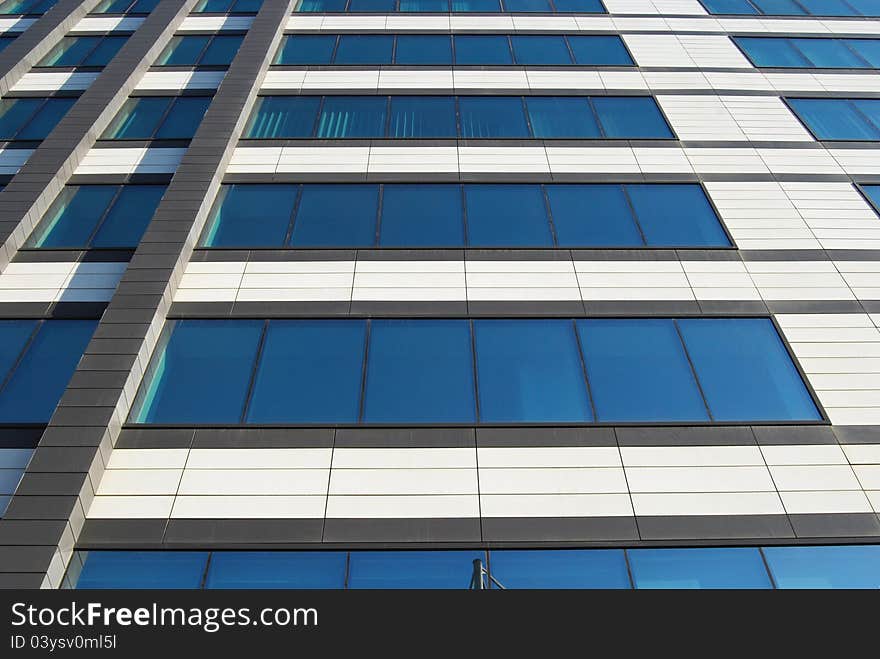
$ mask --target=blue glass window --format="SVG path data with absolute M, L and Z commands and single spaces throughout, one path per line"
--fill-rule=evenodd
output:
M 734 39 L 756 66 L 773 67 L 838 68 L 868 68 L 876 65 L 876 55 L 880 53 L 880 40 L 851 40 L 824 38 L 779 38 L 754 37 Z M 861 49 L 867 53 L 868 57 L 862 56 Z
M 562 247 L 590 246 L 607 247 L 641 246 L 643 240 L 622 186 L 618 185 L 549 185 L 545 187 L 549 202 L 558 245 Z
M 755 66 L 760 67 L 810 67 L 812 63 L 791 43 L 790 39 L 780 38 L 752 37 L 737 37 L 733 39 Z
M 599 137 L 600 131 L 592 112 L 589 99 L 582 97 L 529 97 L 526 102 L 532 131 L 535 137 L 542 138 L 592 138 Z
M 423 13 L 427 12 L 432 13 L 445 13 L 449 11 L 449 5 L 447 0 L 399 0 L 399 12 Z
M 208 556 L 208 552 L 168 551 L 93 551 L 87 553 L 83 567 L 76 585 L 76 589 L 99 589 L 103 588 L 124 589 L 198 589 L 201 584 Z
M 501 11 L 501 7 L 500 0 L 452 0 L 452 11 L 462 13 L 497 13 Z
M 548 36 L 524 35 L 522 36 L 512 36 L 511 41 L 515 58 L 517 64 L 528 65 L 571 65 L 572 59 L 564 37 L 560 36 Z
M 554 4 L 557 12 L 574 13 L 606 13 L 605 9 L 600 0 L 554 0 Z
M 476 247 L 553 246 L 542 189 L 537 185 L 491 184 L 465 185 L 465 199 L 469 246 Z
M 16 36 L 0 36 L 0 51 L 4 50 L 8 46 L 16 39 Z
M 503 6 L 506 12 L 515 13 L 538 12 L 551 12 L 552 10 L 549 0 L 502 0 Z
M 219 13 L 248 14 L 257 13 L 262 5 L 262 0 L 200 0 L 193 12 L 196 13 Z
M 362 138 L 383 137 L 385 132 L 387 97 L 330 96 L 325 98 L 319 116 L 316 135 L 321 138 Z
M 766 589 L 772 587 L 758 549 L 753 547 L 743 548 L 629 549 L 628 555 L 635 588 L 688 589 L 724 589 L 735 588 Z
M 340 13 L 345 11 L 347 0 L 299 0 L 295 8 L 295 12 L 308 13 Z
M 269 323 L 247 414 L 247 423 L 354 423 L 358 421 L 365 337 L 365 323 L 361 321 L 273 321 Z
M 862 185 L 861 188 L 868 198 L 873 204 L 876 209 L 880 210 L 880 185 Z
M 84 186 L 67 186 L 55 201 L 31 236 L 27 246 L 41 248 L 132 248 L 136 247 L 165 190 L 165 186 L 149 185 L 130 185 L 122 186 L 88 185 Z
M 466 423 L 475 421 L 474 393 L 470 333 L 468 322 L 456 320 L 375 320 L 371 322 L 365 390 L 364 419 L 365 423 Z
M 202 55 L 198 64 L 204 66 L 229 66 L 237 53 L 244 38 L 242 35 L 216 35 Z
M 846 39 L 845 43 L 871 66 L 876 68 L 880 67 L 880 39 Z
M 499 35 L 454 35 L 455 55 L 455 64 L 460 65 L 504 65 L 513 63 L 508 37 Z
M 347 552 L 316 551 L 280 552 L 229 551 L 231 552 L 213 552 L 205 586 L 209 589 L 342 589 L 345 584 Z
M 128 99 L 103 135 L 101 139 L 189 139 L 193 137 L 211 102 L 211 97 L 136 97 Z
M 580 320 L 577 324 L 598 421 L 708 421 L 709 417 L 674 323 L 671 319 L 640 319 L 636 320 Z
M 122 0 L 102 0 L 91 13 L 136 14 L 149 14 L 157 5 L 159 0 Z
M 264 326 L 263 321 L 250 320 L 243 321 L 183 320 L 173 323 L 165 346 L 158 350 L 150 372 L 142 385 L 133 415 L 138 423 L 196 423 L 208 420 L 215 423 L 238 423 L 241 418 L 258 345 Z
M 379 247 L 460 247 L 464 245 L 464 226 L 460 185 L 455 184 L 386 184 L 383 189 Z
M 375 244 L 378 206 L 378 187 L 354 184 L 326 186 L 317 184 L 303 186 L 299 205 L 294 222 L 291 242 L 294 247 L 368 247 Z
M 492 576 L 506 589 L 626 589 L 631 587 L 623 550 L 599 550 L 494 550 L 490 554 Z
M 634 64 L 620 37 L 614 36 L 568 36 L 568 41 L 576 64 L 593 66 L 614 65 L 628 66 Z
M 229 66 L 237 52 L 243 40 L 243 35 L 219 35 L 212 37 L 204 35 L 187 35 L 185 36 L 174 36 L 157 60 L 155 65 L 162 66 Z
M 56 4 L 57 0 L 7 0 L 0 5 L 0 15 L 12 15 L 23 14 L 40 15 L 46 12 Z
M 808 14 L 815 15 L 821 15 L 824 13 L 835 16 L 854 16 L 858 13 L 843 0 L 797 0 L 806 10 Z
M 443 96 L 396 96 L 391 98 L 391 107 L 388 137 L 399 138 L 453 138 L 457 137 L 455 106 L 455 101 L 453 97 Z
M 765 547 L 763 551 L 777 587 L 783 589 L 880 589 L 880 545 L 863 545 L 861 546 L 815 546 Z
M 15 364 L 25 345 L 37 327 L 38 321 L 34 320 L 1 320 L 0 325 L 0 382 L 5 380 L 10 370 Z
M 633 184 L 626 187 L 638 222 L 647 244 L 653 246 L 699 246 L 714 247 L 729 246 L 730 242 L 722 228 L 714 211 L 701 187 L 693 184 L 671 184 L 667 185 Z
M 106 65 L 124 44 L 127 40 L 128 36 L 112 36 L 106 37 L 86 36 L 78 37 L 63 37 L 52 50 L 38 62 L 37 66 L 44 67 L 66 67 L 89 66 L 101 67 Z
M 807 13 L 804 8 L 793 0 L 753 0 L 763 14 L 768 15 L 804 15 Z
M 278 246 L 285 245 L 299 186 L 265 184 L 223 185 L 213 208 L 203 239 L 203 245 L 214 247 L 244 247 Z
M 0 140 L 41 140 L 45 138 L 72 106 L 76 99 L 70 98 L 50 98 L 46 99 L 32 98 L 8 98 L 0 100 Z
M 582 422 L 593 420 L 583 370 L 572 321 L 566 320 L 482 320 L 474 322 L 480 411 L 481 421 L 486 423 L 543 422 Z
M 650 97 L 593 97 L 592 101 L 604 136 L 611 138 L 672 138 L 673 136 L 654 99 Z
M 530 136 L 521 97 L 473 97 L 463 96 L 458 99 L 461 125 L 461 136 L 467 138 L 526 138 Z
M 378 13 L 382 14 L 393 13 L 396 7 L 396 0 L 349 0 L 348 11 L 352 13 L 357 13 L 361 12 L 368 13 Z
M 471 581 L 473 570 L 473 559 L 479 559 L 486 563 L 485 551 L 365 551 L 350 553 L 349 580 L 349 587 L 353 589 L 467 589 Z
M 712 415 L 716 421 L 748 420 L 820 420 L 819 413 L 784 345 L 772 323 L 764 318 L 745 318 L 736 320 L 699 318 L 678 320 L 684 341 Z
M 340 35 L 334 60 L 335 64 L 367 64 L 371 65 L 390 64 L 392 60 L 393 44 L 393 35 Z
M 48 422 L 97 325 L 97 320 L 51 320 L 42 323 L 0 392 L 0 423 L 44 423 Z
M 252 138 L 286 138 L 309 137 L 313 135 L 318 110 L 321 101 L 321 97 L 309 96 L 286 97 L 280 96 L 259 97 L 249 121 L 249 125 L 245 131 L 245 136 Z
M 336 45 L 337 39 L 336 35 L 290 35 L 285 37 L 284 42 L 275 59 L 274 64 L 293 65 L 330 64 Z
M 877 6 L 876 0 L 847 0 L 847 3 L 854 8 L 859 15 L 870 17 L 877 17 L 880 13 L 880 7 Z
M 806 99 L 801 98 L 787 100 L 794 111 L 816 137 L 821 140 L 880 140 L 880 127 L 864 113 L 864 108 L 873 105 L 880 105 L 880 100 L 861 100 L 857 102 L 846 99 Z
M 449 35 L 401 35 L 396 38 L 395 63 L 402 65 L 451 65 L 453 60 L 451 39 Z
M 865 68 L 869 66 L 867 62 L 854 53 L 843 41 L 834 39 L 810 38 L 796 38 L 791 40 L 792 44 L 817 68 Z
M 189 139 L 194 136 L 211 102 L 211 97 L 179 97 L 174 100 L 168 113 L 155 133 L 155 139 Z

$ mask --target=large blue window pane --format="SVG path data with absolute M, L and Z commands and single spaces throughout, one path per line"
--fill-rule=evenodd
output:
M 504 65 L 513 63 L 508 37 L 499 35 L 457 35 L 453 36 L 455 48 L 455 64 L 460 65 Z
M 37 325 L 37 320 L 1 320 L 0 325 L 0 381 L 4 380 L 12 367 L 16 362 L 21 352 Z
M 852 546 L 813 546 L 765 547 L 763 551 L 777 587 L 783 589 L 880 589 L 880 545 L 854 545 Z
M 149 14 L 158 4 L 159 0 L 137 0 L 128 11 L 131 13 L 142 13 Z
M 451 39 L 449 35 L 399 35 L 397 39 L 395 58 L 395 63 L 403 65 L 449 65 L 453 63 Z
M 469 588 L 473 572 L 473 559 L 479 559 L 486 565 L 485 551 L 400 551 L 352 552 L 350 556 L 349 577 L 349 587 L 353 589 L 460 589 L 465 590 Z
M 24 140 L 44 140 L 77 100 L 73 98 L 50 98 L 36 113 L 17 135 L 15 139 Z
M 129 7 L 132 3 L 131 0 L 102 0 L 90 13 L 126 13 Z
M 501 422 L 581 422 L 593 420 L 573 324 L 567 320 L 485 320 L 474 321 L 480 410 L 480 420 L 486 423 Z
M 126 185 L 122 190 L 91 242 L 91 247 L 100 248 L 136 248 L 165 191 L 165 186 L 149 185 Z
M 598 421 L 708 421 L 708 415 L 673 321 L 669 319 L 620 320 L 578 320 L 577 324 Z
M 702 188 L 696 184 L 635 184 L 626 186 L 638 222 L 649 246 L 688 246 L 722 247 L 731 245 Z
M 759 11 L 746 0 L 701 0 L 702 4 L 706 6 L 707 10 L 712 14 L 725 14 L 742 15 L 757 14 Z
M 213 208 L 202 243 L 210 247 L 263 247 L 284 245 L 292 217 L 293 209 L 299 186 L 271 184 L 224 185 Z
M 763 14 L 768 15 L 805 15 L 806 11 L 793 0 L 752 0 L 758 6 Z
M 50 52 L 38 62 L 37 66 L 46 67 L 77 67 L 95 47 L 102 38 L 85 36 L 82 37 L 63 37 Z
M 195 9 L 194 8 L 194 13 L 223 13 L 228 12 L 232 5 L 233 4 L 231 0 L 200 0 Z
M 535 137 L 542 138 L 590 138 L 599 137 L 599 128 L 596 122 L 588 99 L 583 97 L 530 97 L 526 100 L 532 131 Z
M 364 423 L 471 423 L 475 421 L 473 367 L 469 326 L 467 321 L 453 320 L 374 320 L 370 330 L 364 411 Z
M 880 130 L 869 122 L 856 108 L 850 101 L 843 99 L 789 99 L 789 103 L 799 117 L 819 140 L 880 140 Z
M 820 415 L 797 370 L 770 320 L 762 318 L 747 319 L 683 319 L 678 322 L 688 351 L 712 415 L 716 421 L 803 420 L 820 420 Z
M 453 12 L 470 13 L 497 13 L 501 11 L 500 0 L 452 0 L 452 8 Z
M 653 98 L 647 97 L 593 97 L 592 101 L 600 124 L 603 130 L 604 136 L 612 138 L 669 138 L 673 137 Z
M 236 55 L 244 37 L 239 35 L 219 35 L 214 38 L 202 56 L 200 61 L 200 65 L 209 66 L 228 66 Z
M 295 7 L 295 12 L 306 13 L 339 13 L 344 12 L 347 0 L 300 0 Z
M 384 247 L 460 247 L 464 245 L 464 223 L 462 213 L 462 200 L 460 187 L 456 184 L 385 184 L 383 194 L 379 246 Z
M 119 190 L 118 186 L 87 185 L 78 187 L 72 186 L 65 187 L 56 199 L 33 234 L 28 246 L 47 248 L 69 248 L 84 247 L 98 222 Z
M 277 551 L 273 552 L 235 551 L 212 553 L 205 588 L 210 589 L 343 589 L 345 584 L 347 556 L 345 552 L 317 551 Z
M 558 245 L 562 247 L 611 247 L 640 246 L 644 244 L 621 185 L 549 185 L 545 188 L 548 197 Z
M 276 57 L 275 64 L 292 65 L 327 64 L 331 62 L 337 39 L 336 35 L 291 35 L 286 37 L 283 46 Z
M 554 4 L 557 12 L 566 13 L 606 13 L 605 9 L 600 0 L 554 0 Z
M 257 13 L 261 7 L 263 0 L 236 0 L 231 9 L 232 13 Z
M 621 39 L 616 36 L 568 36 L 568 42 L 574 55 L 575 63 L 579 65 L 632 65 L 633 62 Z
M 523 36 L 512 36 L 511 41 L 516 63 L 524 65 L 568 65 L 573 62 L 565 40 L 563 36 L 549 36 L 525 35 Z
M 397 138 L 455 138 L 457 134 L 454 98 L 449 96 L 397 96 L 391 98 L 391 114 L 388 132 L 388 137 Z
M 1 51 L 11 44 L 15 39 L 17 37 L 6 37 L 0 36 L 0 51 Z
M 43 322 L 5 386 L 0 393 L 0 423 L 44 423 L 48 422 L 97 325 L 97 320 L 52 320 Z
M 188 36 L 174 36 L 168 45 L 157 60 L 156 65 L 161 66 L 193 66 L 197 63 L 202 52 L 212 37 L 205 35 L 190 35 Z
M 475 97 L 461 96 L 459 100 L 459 109 L 461 120 L 461 136 L 467 138 L 525 138 L 530 136 L 523 108 L 521 97 Z
M 851 101 L 853 104 L 860 113 L 865 116 L 875 129 L 880 129 L 880 100 L 872 99 L 860 99 Z
M 880 67 L 880 39 L 848 39 L 844 42 L 855 51 L 873 67 Z
M 867 68 L 868 64 L 856 55 L 840 40 L 820 38 L 791 38 L 791 43 L 810 60 L 815 67 L 823 68 Z
M 799 0 L 799 3 L 804 6 L 808 13 L 815 16 L 820 16 L 824 15 L 831 16 L 854 16 L 859 14 L 843 0 Z
M 376 240 L 376 225 L 378 206 L 378 186 L 350 184 L 346 185 L 304 185 L 293 228 L 291 243 L 294 247 L 368 247 L 374 245 Z
M 313 135 L 317 113 L 320 103 L 320 97 L 307 96 L 293 97 L 260 97 L 255 109 L 252 114 L 248 128 L 245 132 L 247 138 L 292 138 L 309 137 Z
M 328 96 L 325 100 L 319 116 L 316 136 L 323 138 L 365 138 L 384 137 L 387 100 L 383 96 L 372 97 Z
M 491 575 L 506 589 L 627 589 L 631 587 L 623 550 L 495 550 L 491 552 L 490 559 Z
M 5 140 L 12 140 L 22 127 L 31 117 L 37 109 L 42 104 L 42 99 L 32 98 L 18 98 L 14 99 L 0 99 L 0 139 Z
M 848 4 L 855 8 L 860 15 L 870 17 L 877 17 L 880 13 L 880 7 L 875 0 L 847 0 Z
M 396 6 L 396 0 L 349 0 L 348 11 L 354 13 L 378 13 L 383 14 L 394 13 Z
M 334 60 L 334 64 L 367 64 L 371 65 L 390 64 L 392 60 L 393 42 L 393 35 L 341 35 Z
M 81 66 L 106 66 L 125 44 L 129 37 L 111 37 L 104 37 L 97 46 L 82 62 Z
M 247 423 L 356 423 L 358 419 L 366 326 L 364 321 L 319 321 L 273 321 L 269 324 L 247 415 Z
M 537 12 L 551 12 L 552 10 L 549 0 L 502 0 L 503 6 L 506 12 L 516 13 Z
M 449 11 L 449 4 L 447 0 L 400 0 L 399 5 L 399 11 L 405 13 L 445 13 Z
M 193 137 L 205 114 L 211 102 L 211 97 L 180 97 L 175 100 L 174 104 L 156 134 L 156 139 L 189 139 Z
M 128 99 L 103 135 L 103 139 L 150 139 L 173 99 L 166 97 L 137 97 Z
M 542 191 L 539 185 L 528 185 L 482 184 L 484 185 L 465 185 L 465 197 L 469 245 L 473 247 L 531 247 L 552 246 L 553 242 Z
M 674 589 L 770 589 L 772 585 L 757 547 L 738 548 L 637 549 L 627 550 L 635 588 Z
M 880 209 L 880 185 L 862 185 L 862 189 L 867 196 L 872 202 L 876 209 Z
M 794 47 L 789 39 L 781 38 L 747 37 L 738 37 L 734 40 L 745 52 L 754 65 L 758 67 L 809 67 L 810 63 L 804 55 Z
M 87 555 L 76 586 L 77 589 L 196 589 L 200 587 L 208 557 L 208 552 L 166 551 L 90 551 Z
M 237 321 L 184 320 L 176 322 L 166 346 L 154 356 L 150 371 L 143 384 L 133 416 L 136 423 L 238 423 L 241 417 L 259 340 L 263 330 L 263 321 L 253 320 Z

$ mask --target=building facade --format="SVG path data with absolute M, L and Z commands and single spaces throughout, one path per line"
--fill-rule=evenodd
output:
M 0 373 L 0 586 L 13 588 L 130 587 L 878 587 L 880 581 L 880 3 L 874 0 L 8 0 L 0 4 Z

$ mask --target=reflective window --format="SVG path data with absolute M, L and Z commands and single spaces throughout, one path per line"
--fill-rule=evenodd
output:
M 284 38 L 282 46 L 278 52 L 274 61 L 275 64 L 297 64 L 301 65 L 322 64 L 330 64 L 336 47 L 337 39 L 336 35 L 289 35 Z
M 204 247 L 273 247 L 290 246 L 331 247 L 567 247 L 726 247 L 731 244 L 701 186 L 694 184 L 384 184 L 331 184 L 299 186 L 290 184 L 239 184 L 222 186 L 201 239 Z M 444 97 L 422 97 L 415 109 L 397 105 L 396 97 L 391 112 L 393 122 L 399 122 L 401 131 L 417 132 L 420 128 L 419 118 L 443 108 Z M 302 187 L 305 191 L 291 239 L 291 221 Z M 376 241 L 376 212 L 381 198 L 379 235 Z
M 450 35 L 401 35 L 396 37 L 395 63 L 402 65 L 449 65 L 453 63 L 452 42 Z
M 623 550 L 600 550 L 493 550 L 490 554 L 492 576 L 506 589 L 627 589 L 631 587 Z
M 4 50 L 8 46 L 18 37 L 14 36 L 0 36 L 0 51 Z
M 137 246 L 165 191 L 165 186 L 155 185 L 84 185 L 80 186 L 66 186 L 53 203 L 27 242 L 25 247 L 62 249 L 71 248 L 125 248 L 132 249 Z
M 600 136 L 600 130 L 592 111 L 589 99 L 582 97 L 534 97 L 526 100 L 531 128 L 535 137 L 542 138 L 595 138 Z
M 455 102 L 453 98 L 442 96 L 403 96 L 391 98 L 390 120 L 388 130 L 388 136 L 396 138 L 455 138 L 457 134 L 456 125 Z
M 880 15 L 880 10 L 874 0 L 700 0 L 711 14 L 756 15 L 756 14 L 785 16 L 792 15 L 837 16 L 864 16 L 875 17 Z
M 530 136 L 522 101 L 521 97 L 477 97 L 460 97 L 459 101 L 461 130 L 462 137 L 469 138 L 526 138 Z
M 566 41 L 563 36 L 546 36 L 525 35 L 511 37 L 515 60 L 517 64 L 528 65 L 568 65 L 572 63 L 572 58 Z
M 476 421 L 474 400 L 473 371 L 469 325 L 467 321 L 449 320 L 374 320 L 371 324 L 366 377 L 366 391 L 364 403 L 364 423 L 467 423 Z
M 673 135 L 653 98 L 649 97 L 620 97 L 606 96 L 592 98 L 592 104 L 604 137 L 613 138 L 672 138 Z
M 11 498 L 18 486 L 34 451 L 32 448 L 0 448 L 0 519 L 3 516 Z
M 778 588 L 789 589 L 880 589 L 880 545 L 864 545 L 862 546 L 794 546 L 788 547 L 776 546 L 763 549 L 770 571 Z
M 387 102 L 387 97 L 328 96 L 324 98 L 316 129 L 316 136 L 320 138 L 360 138 L 379 137 L 385 135 Z
M 101 137 L 103 139 L 133 139 L 137 140 L 158 139 L 192 139 L 211 102 L 211 97 L 197 96 L 165 97 L 146 96 L 129 98 Z
M 53 7 L 54 7 L 58 0 L 3 0 L 0 4 L 0 15 L 41 15 Z
M 273 552 L 238 551 L 234 552 L 214 552 L 211 557 L 205 587 L 209 589 L 341 589 L 345 587 L 347 553 L 329 551 Z
M 568 42 L 576 64 L 581 65 L 599 66 L 604 65 L 632 65 L 633 61 L 620 38 L 616 36 L 582 36 L 567 36 Z
M 60 97 L 46 98 L 32 98 L 8 98 L 0 99 L 0 140 L 18 140 L 37 141 L 45 139 L 76 101 L 76 98 L 64 98 Z
M 734 39 L 755 66 L 764 67 L 837 68 L 871 68 L 880 66 L 880 39 L 787 38 L 781 37 L 738 37 Z
M 874 205 L 875 209 L 880 209 L 880 185 L 862 185 L 861 188 L 868 198 Z
M 607 13 L 600 0 L 450 0 L 382 0 L 298 0 L 294 11 L 304 13 L 375 13 L 384 14 L 397 12 L 406 13 L 446 13 L 450 11 L 461 13 L 521 13 L 532 12 L 553 13 Z
M 473 573 L 473 559 L 480 559 L 485 564 L 485 551 L 363 551 L 350 553 L 349 587 L 353 589 L 468 589 Z
M 338 64 L 355 64 L 370 65 L 391 64 L 394 40 L 392 35 L 340 35 L 334 61 Z
M 500 35 L 463 35 L 455 34 L 453 38 L 455 49 L 455 63 L 459 65 L 504 65 L 513 63 L 508 37 Z
M 110 61 L 127 41 L 128 36 L 109 36 L 105 37 L 91 36 L 78 36 L 76 37 L 64 37 L 37 63 L 37 67 L 103 67 Z
M 218 13 L 241 14 L 256 14 L 262 5 L 262 0 L 200 0 L 193 10 L 193 13 Z
M 161 66 L 229 66 L 243 41 L 243 35 L 193 35 L 179 36 L 175 35 L 157 59 L 154 65 Z
M 201 585 L 209 552 L 161 551 L 84 551 L 85 560 L 76 585 L 77 589 L 125 588 L 134 589 L 198 589 Z
M 98 14 L 104 13 L 121 14 L 149 14 L 158 4 L 159 0 L 103 0 L 90 12 Z
M 880 100 L 870 99 L 839 99 L 833 98 L 788 99 L 789 104 L 801 120 L 819 140 L 848 140 L 859 141 L 880 139 Z
M 715 589 L 738 588 L 763 589 L 772 587 L 758 548 L 737 548 L 633 549 L 627 551 L 635 587 L 643 589 Z
M 277 96 L 273 97 L 267 96 L 258 98 L 246 129 L 244 135 L 251 138 L 288 138 L 309 137 L 313 135 L 319 106 L 322 97 L 310 96 L 286 97 Z

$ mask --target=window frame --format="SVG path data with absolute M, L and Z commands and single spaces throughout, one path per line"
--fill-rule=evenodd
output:
M 213 100 L 215 90 L 210 93 L 152 94 L 133 94 L 129 96 L 111 120 L 107 128 L 98 138 L 98 142 L 150 142 L 154 141 L 175 143 L 188 142 L 193 138 L 205 116 L 200 118 L 192 137 L 184 138 L 177 137 L 173 138 L 156 137 L 158 133 L 162 128 L 177 105 L 178 99 L 185 98 L 209 98 L 208 109 Z M 128 101 L 137 101 L 144 98 L 155 98 L 170 99 L 169 104 L 162 112 L 160 117 L 156 120 L 149 137 L 107 137 L 107 132 L 116 120 Z
M 125 41 L 117 51 L 124 47 L 125 43 L 134 33 L 129 31 L 122 31 L 99 35 L 90 35 L 84 34 L 66 35 L 59 40 L 56 46 L 62 43 L 64 40 L 86 38 L 97 36 L 98 37 L 93 47 L 83 54 L 79 62 L 73 65 L 44 65 L 40 64 L 52 53 L 48 53 L 32 68 L 44 71 L 57 70 L 66 70 L 71 69 L 89 71 L 100 71 L 111 62 L 113 58 L 110 58 L 106 64 L 100 65 L 86 65 L 82 63 L 88 60 L 107 40 L 124 37 Z
M 734 44 L 756 69 L 778 69 L 786 71 L 795 70 L 816 70 L 825 71 L 848 70 L 854 68 L 849 66 L 832 67 L 828 66 L 820 66 L 813 63 L 809 56 L 798 47 L 797 40 L 810 40 L 839 43 L 855 57 L 861 60 L 866 65 L 855 69 L 861 71 L 868 71 L 880 69 L 880 65 L 874 66 L 863 56 L 851 47 L 849 41 L 862 41 L 875 42 L 880 46 L 880 38 L 860 37 L 856 38 L 842 37 L 826 37 L 820 36 L 790 37 L 783 35 L 774 36 L 734 35 L 729 35 Z M 809 63 L 809 66 L 761 65 L 755 62 L 740 40 L 745 39 L 772 41 L 784 41 Z
M 0 138 L 0 142 L 12 142 L 31 143 L 40 142 L 46 138 L 32 139 L 23 139 L 19 137 L 46 107 L 51 102 L 55 100 L 73 100 L 71 107 L 59 118 L 58 122 L 60 122 L 80 97 L 80 93 L 57 93 L 47 96 L 28 96 L 6 95 L 2 100 L 14 101 L 35 99 L 43 102 L 36 107 L 32 113 L 20 126 L 15 132 L 15 136 L 8 138 Z M 52 129 L 57 127 L 57 122 Z
M 195 64 L 159 64 L 157 63 L 171 46 L 170 41 L 151 65 L 151 69 L 168 71 L 179 70 L 227 70 L 231 64 L 231 59 L 229 64 L 203 64 L 201 63 L 210 48 L 218 37 L 241 37 L 242 39 L 247 35 L 246 31 L 234 30 L 225 30 L 221 32 L 189 32 L 173 35 L 172 40 L 176 37 L 183 39 L 190 37 L 209 37 L 196 58 Z
M 594 0 L 600 11 L 561 11 L 556 9 L 556 4 L 554 0 L 547 1 L 549 11 L 535 11 L 516 9 L 508 10 L 503 0 L 494 0 L 499 10 L 493 11 L 482 8 L 478 10 L 465 10 L 455 11 L 455 0 L 450 0 L 447 4 L 446 11 L 423 12 L 419 11 L 400 11 L 400 0 L 391 0 L 394 8 L 390 11 L 351 11 L 352 0 L 342 0 L 342 11 L 328 11 L 323 8 L 316 10 L 300 11 L 301 2 L 296 5 L 293 10 L 294 14 L 307 14 L 311 13 L 330 14 L 345 14 L 374 15 L 401 14 L 416 15 L 425 14 L 450 13 L 467 15 L 472 14 L 509 14 L 524 13 L 532 15 L 580 14 L 599 15 L 607 15 L 609 11 L 602 0 Z
M 853 109 L 868 126 L 873 128 L 877 131 L 878 137 L 874 139 L 868 138 L 849 139 L 841 138 L 820 137 L 794 107 L 791 102 L 799 100 L 822 101 L 841 101 L 849 103 L 853 101 L 876 101 L 880 104 L 880 99 L 872 98 L 846 97 L 814 97 L 801 95 L 793 96 L 783 95 L 781 99 L 787 108 L 801 125 L 815 141 L 822 143 L 863 143 L 868 144 L 880 141 L 880 122 L 875 123 L 871 118 L 867 116 L 857 107 L 853 105 Z
M 810 11 L 807 7 L 796 0 L 789 0 L 804 12 L 800 14 L 778 14 L 765 12 L 758 2 L 754 2 L 751 0 L 741 0 L 755 9 L 755 13 L 736 13 L 734 14 L 713 12 L 704 0 L 699 0 L 705 11 L 711 16 L 752 16 L 781 17 L 802 16 L 820 18 L 876 18 L 880 17 L 880 10 L 877 14 L 867 15 L 862 13 L 854 6 L 842 0 L 843 3 L 848 5 L 854 12 L 851 14 L 816 14 Z

